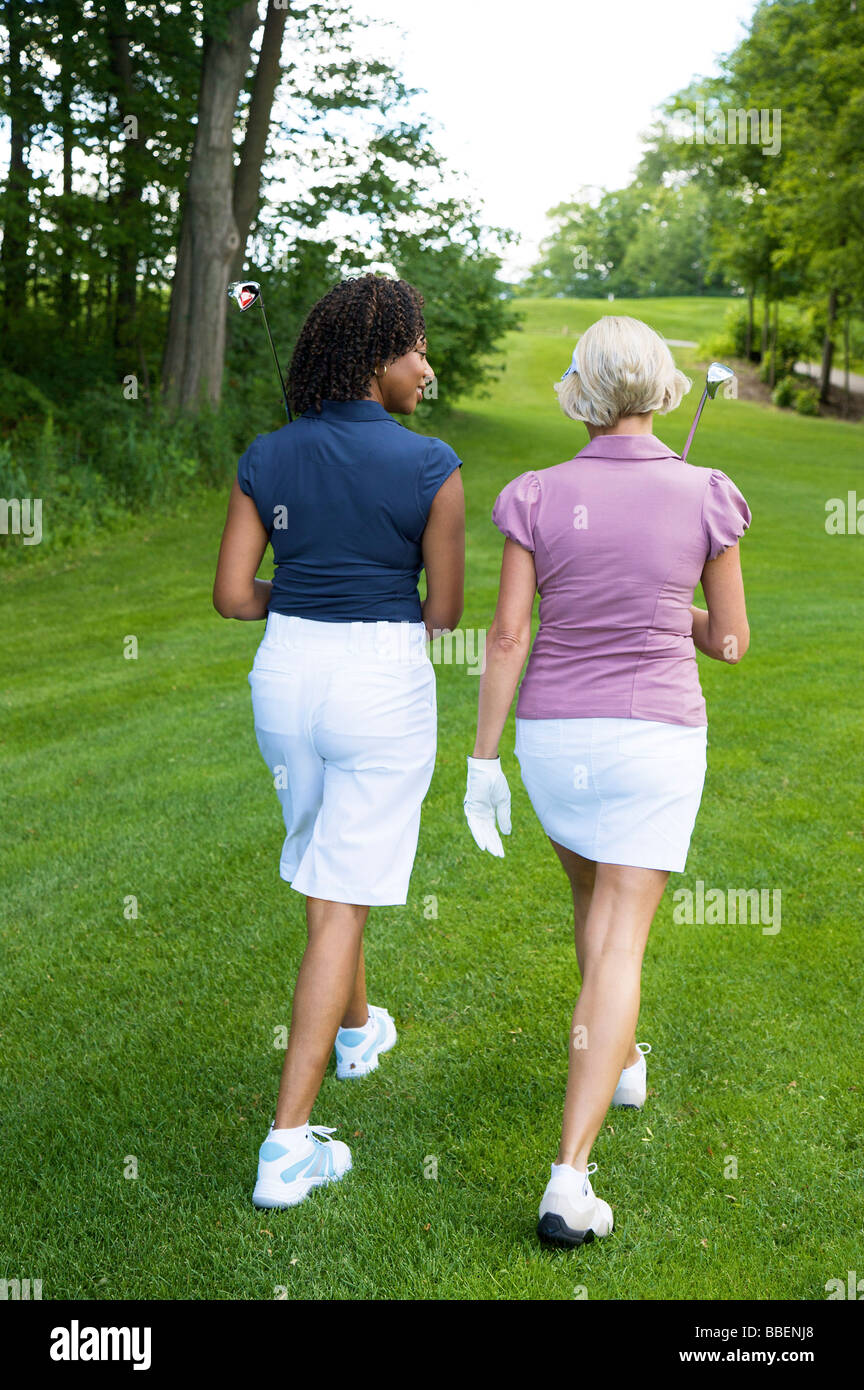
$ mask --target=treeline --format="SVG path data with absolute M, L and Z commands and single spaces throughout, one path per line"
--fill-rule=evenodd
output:
M 94 513 L 160 495 L 186 478 L 220 476 L 254 432 L 279 426 L 281 398 L 260 321 L 250 315 L 226 320 L 228 282 L 243 275 L 263 280 L 269 319 L 286 369 L 292 340 L 310 304 L 343 275 L 386 264 L 425 293 L 440 396 L 425 406 L 427 415 L 484 381 L 497 340 L 513 318 L 496 275 L 507 234 L 482 227 L 472 203 L 442 194 L 444 170 L 429 123 L 406 117 L 408 92 L 398 72 L 375 56 L 374 31 L 343 0 L 166 0 L 1 0 L 2 102 L 10 160 L 0 195 L 0 495 L 45 486 Z
M 864 7 L 855 0 L 762 0 L 747 35 L 722 64 L 718 77 L 694 82 L 663 105 L 661 118 L 650 132 L 635 177 L 627 187 L 558 206 L 549 212 L 556 225 L 524 287 L 526 293 L 589 297 L 740 293 L 746 297 L 745 351 L 753 360 L 777 358 L 781 301 L 814 311 L 821 335 L 820 398 L 826 401 L 838 343 L 848 361 L 851 323 L 864 307 Z

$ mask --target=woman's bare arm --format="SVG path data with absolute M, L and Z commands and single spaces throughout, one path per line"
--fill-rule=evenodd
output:
M 537 584 L 533 553 L 508 538 L 503 551 L 498 601 L 491 627 L 486 637 L 485 664 L 479 683 L 477 733 L 473 756 L 482 759 L 497 759 L 499 741 L 510 710 L 520 675 L 530 649 L 532 611 Z
M 243 492 L 235 479 L 229 501 L 227 517 L 221 542 L 213 591 L 213 604 L 222 617 L 246 620 L 265 619 L 273 583 L 254 578 L 268 543 L 268 536 L 252 499 Z
M 430 639 L 442 631 L 455 629 L 461 619 L 464 607 L 465 540 L 465 501 L 460 469 L 456 468 L 441 486 L 433 499 L 422 538 L 422 554 L 426 577 L 426 597 L 422 604 L 422 614 Z
M 750 631 L 747 618 L 738 541 L 704 564 L 701 583 L 708 607 L 707 611 L 691 605 L 693 620 L 692 637 L 697 648 L 710 657 L 732 664 L 739 662 L 749 647 Z

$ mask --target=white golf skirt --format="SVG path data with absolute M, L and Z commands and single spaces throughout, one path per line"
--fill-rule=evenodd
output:
M 686 726 L 664 722 L 622 718 L 516 719 L 515 750 L 525 788 L 545 833 L 558 843 L 592 861 L 683 872 L 701 798 L 706 770 L 707 726 Z
M 280 858 L 280 876 L 299 892 L 322 899 L 371 906 L 405 904 L 418 841 L 421 805 L 430 784 L 436 756 L 436 685 L 423 622 L 322 622 L 271 612 L 249 676 L 257 741 L 280 800 L 286 832 Z

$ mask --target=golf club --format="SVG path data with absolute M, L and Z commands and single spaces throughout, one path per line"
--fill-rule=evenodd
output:
M 683 450 L 681 456 L 682 460 L 686 460 L 687 454 L 707 398 L 713 399 L 716 395 L 719 385 L 735 377 L 734 371 L 728 367 L 718 362 L 712 362 L 709 367 L 706 376 L 706 384 Z
M 238 306 L 243 313 L 257 301 L 260 305 L 283 396 L 287 416 L 289 423 L 293 421 L 284 381 L 263 303 L 260 283 L 252 281 L 235 281 L 228 285 L 228 295 Z

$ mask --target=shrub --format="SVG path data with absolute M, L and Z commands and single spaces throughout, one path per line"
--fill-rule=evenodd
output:
M 796 397 L 796 385 L 794 381 L 791 377 L 785 377 L 778 382 L 773 391 L 771 398 L 774 404 L 780 407 L 791 407 L 795 403 Z
M 0 433 L 6 434 L 9 430 L 27 422 L 40 425 L 45 419 L 53 414 L 53 408 L 49 399 L 35 383 L 7 369 L 0 368 Z
M 174 505 L 205 487 L 229 488 L 238 457 L 256 435 L 280 426 L 279 404 L 270 382 L 269 396 L 246 411 L 229 397 L 218 411 L 206 408 L 196 417 L 171 417 L 154 394 L 153 402 L 125 400 L 119 384 L 85 387 L 64 407 L 55 407 L 34 383 L 7 370 L 0 372 L 0 497 L 43 499 L 43 551 L 54 551 L 155 506 Z M 14 537 L 0 536 L 0 565 L 20 563 L 31 554 Z M 2 423 L 15 425 L 3 432 Z
M 819 393 L 815 387 L 804 387 L 798 390 L 795 400 L 795 409 L 799 414 L 807 416 L 816 416 L 820 415 Z
M 809 306 L 801 306 L 794 303 L 780 303 L 776 352 L 778 378 L 789 375 L 797 361 L 817 357 L 821 349 L 820 326 L 817 313 Z M 728 357 L 742 359 L 746 357 L 747 304 L 742 302 L 730 306 L 725 313 L 723 330 L 709 338 L 699 349 L 700 355 L 722 360 Z M 755 361 L 760 359 L 762 319 L 762 303 L 754 306 L 753 336 L 751 353 Z M 770 374 L 770 350 L 762 364 L 762 380 L 767 381 Z

